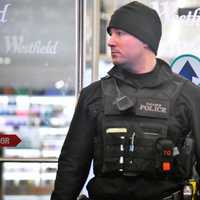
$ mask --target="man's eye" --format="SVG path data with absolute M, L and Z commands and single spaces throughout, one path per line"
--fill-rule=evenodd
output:
M 119 31 L 116 33 L 120 36 L 124 34 L 124 32 L 120 31 Z

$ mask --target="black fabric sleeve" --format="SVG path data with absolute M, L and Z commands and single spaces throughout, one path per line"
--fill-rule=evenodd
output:
M 192 132 L 194 136 L 195 144 L 195 150 L 197 162 L 197 169 L 199 176 L 200 174 L 200 89 L 196 91 L 196 92 L 192 98 L 192 106 L 191 106 L 193 111 L 192 114 Z
M 58 162 L 58 169 L 56 177 L 54 190 L 51 196 L 51 200 L 75 200 L 79 194 L 87 178 L 89 171 L 93 154 L 93 137 L 95 129 L 93 121 L 95 119 L 92 119 L 88 112 L 87 105 L 87 95 L 82 91 L 80 95 L 78 103 L 76 107 L 74 115 L 66 138 L 64 142 Z
M 194 138 L 195 146 L 195 151 L 197 163 L 197 169 L 199 176 L 200 174 L 200 87 L 195 85 L 192 83 L 188 81 L 189 82 L 185 85 L 184 90 L 185 92 L 183 93 L 185 97 L 189 103 L 188 106 L 190 110 L 190 115 L 186 117 L 190 118 L 190 123 L 192 134 Z

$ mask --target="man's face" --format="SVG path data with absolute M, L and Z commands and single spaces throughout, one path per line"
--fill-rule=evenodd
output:
M 144 50 L 147 46 L 147 45 L 132 35 L 120 29 L 112 28 L 110 30 L 110 37 L 107 43 L 109 44 L 107 45 L 111 48 L 111 52 L 112 60 L 114 64 L 129 64 L 136 63 L 138 59 L 139 59 L 142 57 Z

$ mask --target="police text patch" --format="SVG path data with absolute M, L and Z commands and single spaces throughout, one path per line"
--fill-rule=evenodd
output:
M 169 101 L 165 100 L 158 99 L 144 98 L 142 99 L 138 99 L 136 107 L 136 115 L 143 116 L 153 117 L 160 118 L 168 118 L 169 112 Z

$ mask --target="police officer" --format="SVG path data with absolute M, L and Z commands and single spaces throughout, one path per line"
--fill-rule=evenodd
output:
M 168 199 L 183 199 L 182 191 L 185 183 L 191 176 L 191 170 L 195 154 L 197 162 L 200 157 L 200 89 L 191 82 L 173 73 L 167 63 L 160 59 L 156 58 L 157 51 L 161 36 L 161 21 L 156 11 L 138 2 L 134 1 L 123 6 L 114 12 L 107 29 L 110 36 L 108 41 L 114 66 L 102 80 L 93 83 L 82 90 L 79 99 L 68 133 L 60 154 L 57 175 L 55 183 L 55 188 L 51 196 L 51 200 L 75 200 L 79 194 L 87 178 L 92 159 L 94 162 L 94 177 L 89 182 L 87 186 L 89 197 L 94 200 L 142 200 L 151 199 L 155 200 Z

